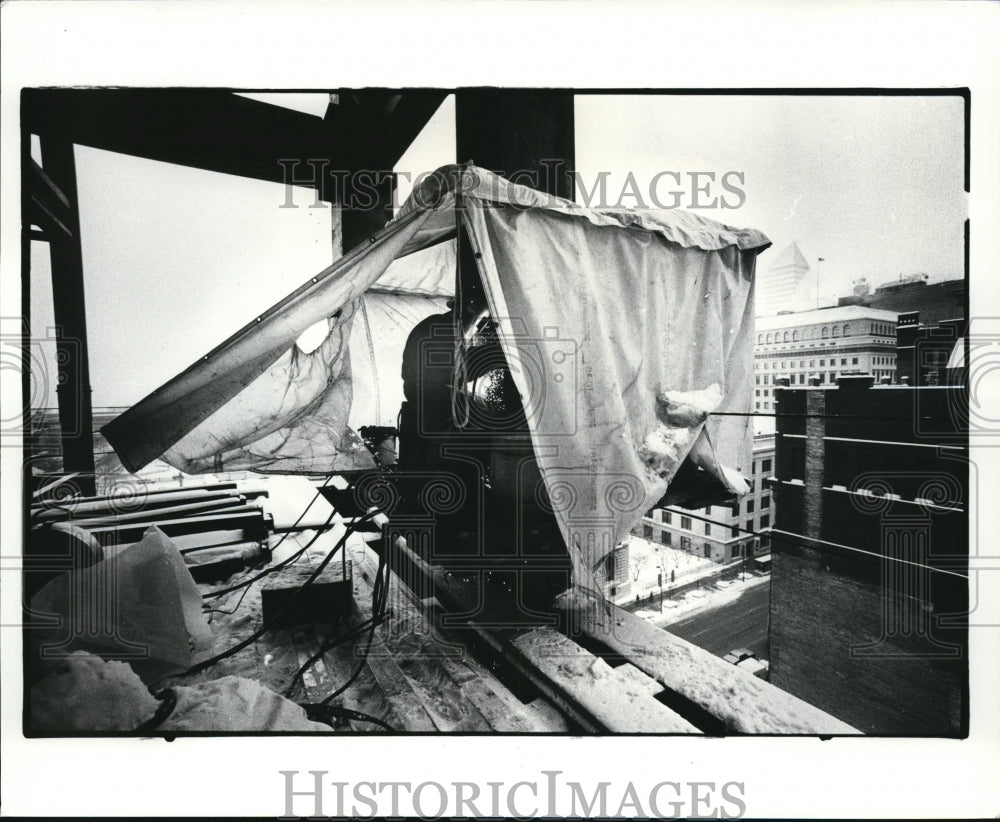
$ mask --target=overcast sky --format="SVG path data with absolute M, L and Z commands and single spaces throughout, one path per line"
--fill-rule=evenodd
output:
M 702 209 L 701 213 L 727 224 L 762 229 L 775 244 L 759 260 L 761 270 L 794 240 L 812 266 L 823 256 L 821 292 L 827 303 L 850 291 L 853 280 L 864 276 L 874 285 L 908 274 L 928 273 L 932 280 L 963 276 L 963 222 L 967 213 L 963 188 L 963 102 L 961 97 L 581 96 L 576 99 L 576 170 L 589 192 L 603 173 L 609 205 L 635 206 L 678 203 L 684 208 L 714 199 L 739 207 Z M 77 156 L 94 405 L 123 406 L 135 403 L 332 261 L 330 210 L 312 207 L 312 194 L 300 192 L 297 209 L 280 208 L 286 197 L 281 186 L 77 147 Z M 396 169 L 415 174 L 455 160 L 454 101 L 449 97 Z M 33 243 L 33 327 L 37 335 L 51 322 L 51 294 L 45 245 Z M 36 398 L 55 406 L 54 386 L 36 387 Z M 704 193 L 693 196 L 691 172 L 711 172 L 696 178 Z M 731 189 L 720 187 L 725 174 Z

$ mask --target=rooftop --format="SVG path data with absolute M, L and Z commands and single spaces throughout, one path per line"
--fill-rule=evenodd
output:
M 889 322 L 895 322 L 898 316 L 898 312 L 853 305 L 833 306 L 805 311 L 756 318 L 757 331 L 790 328 L 794 326 L 868 319 Z

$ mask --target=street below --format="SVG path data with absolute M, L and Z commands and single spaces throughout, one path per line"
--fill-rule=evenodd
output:
M 664 629 L 720 657 L 736 648 L 744 647 L 754 652 L 759 658 L 768 659 L 769 584 L 748 588 L 736 599 L 717 606 L 706 607 L 689 616 L 683 616 L 671 623 L 664 625 Z

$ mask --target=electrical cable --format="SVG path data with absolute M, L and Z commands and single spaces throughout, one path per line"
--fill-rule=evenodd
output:
M 894 557 L 860 548 L 827 541 L 773 528 L 767 530 L 758 531 L 731 524 L 700 515 L 686 509 L 672 506 L 668 506 L 664 510 L 707 523 L 719 525 L 751 536 L 767 538 L 791 544 L 802 544 L 790 538 L 795 537 L 801 539 L 805 543 L 827 546 L 862 554 L 876 558 L 924 568 L 929 571 L 967 579 L 968 577 L 957 572 Z M 788 536 L 779 536 L 783 534 Z
M 345 633 L 336 636 L 332 635 L 325 640 L 318 651 L 299 667 L 285 691 L 284 696 L 290 698 L 304 673 L 330 650 L 363 634 L 369 628 L 375 617 L 371 617 Z M 383 616 L 379 621 L 385 621 Z
M 227 587 L 208 592 L 203 595 L 204 599 L 218 597 L 236 590 L 244 586 L 248 586 L 270 574 L 289 566 L 302 556 L 306 548 L 302 548 L 294 554 L 277 564 L 268 568 L 251 578 Z M 290 528 L 279 540 L 274 546 L 269 549 L 272 554 L 290 535 L 302 520 L 308 511 L 321 494 L 322 488 L 326 487 L 335 474 L 330 474 L 317 491 L 313 498 Z M 335 510 L 319 530 L 320 534 L 329 526 L 336 512 Z
M 394 734 L 397 730 L 383 720 L 362 712 L 338 706 L 328 705 L 321 703 L 308 703 L 300 705 L 305 709 L 307 718 L 336 728 L 336 719 L 360 721 L 375 724 Z
M 344 547 L 348 538 L 353 534 L 357 527 L 367 520 L 373 518 L 377 512 L 373 510 L 349 525 L 344 534 L 327 554 L 310 576 L 289 598 L 288 602 L 258 629 L 245 639 L 223 652 L 196 664 L 183 672 L 170 675 L 170 679 L 193 675 L 237 653 L 247 647 L 258 639 L 288 612 L 295 600 L 305 588 L 314 582 L 326 567 L 337 551 Z M 323 532 L 318 532 L 310 541 L 303 550 L 311 546 Z
M 373 616 L 370 621 L 370 628 L 361 661 L 347 681 L 342 685 L 322 700 L 319 704 L 327 705 L 334 699 L 345 692 L 356 680 L 366 665 L 368 657 L 373 641 L 376 627 L 384 620 L 385 610 L 388 599 L 389 569 L 387 559 L 388 547 L 384 539 L 383 548 L 379 553 L 379 563 L 373 584 L 372 603 Z

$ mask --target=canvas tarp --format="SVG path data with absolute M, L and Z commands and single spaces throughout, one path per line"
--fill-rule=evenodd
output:
M 423 182 L 388 226 L 103 430 L 105 435 L 132 470 L 162 454 L 174 464 L 202 465 L 215 454 L 235 453 L 268 468 L 330 472 L 365 457 L 351 431 L 352 381 L 372 383 L 370 365 L 376 363 L 380 378 L 399 380 L 399 361 L 383 363 L 369 342 L 367 369 L 350 368 L 363 357 L 354 341 L 372 336 L 352 334 L 358 323 L 362 296 L 374 286 L 398 294 L 444 294 L 455 273 L 442 270 L 456 226 L 456 208 L 477 255 L 487 298 L 516 387 L 521 394 L 544 485 L 573 558 L 576 583 L 590 587 L 603 573 L 603 560 L 650 506 L 660 499 L 686 455 L 737 493 L 747 490 L 737 471 L 749 466 L 751 444 L 753 277 L 756 255 L 770 243 L 759 231 L 731 228 L 690 213 L 590 209 L 510 183 L 490 173 L 468 166 L 447 168 Z M 294 345 L 297 337 L 317 322 L 329 323 L 329 337 L 308 356 Z M 428 257 L 429 269 L 421 272 L 420 257 Z

